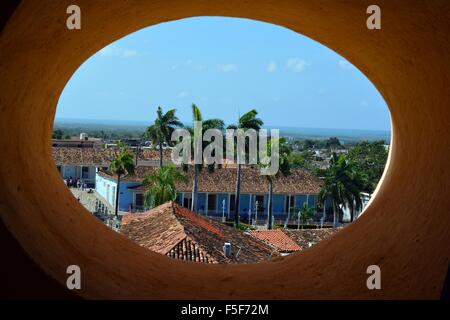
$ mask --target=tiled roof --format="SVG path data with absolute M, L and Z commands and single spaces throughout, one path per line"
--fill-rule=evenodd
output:
M 279 175 L 274 179 L 273 188 L 273 193 L 280 193 L 315 194 L 319 193 L 322 184 L 321 180 L 306 170 L 300 169 L 292 169 L 290 175 L 286 176 Z M 236 169 L 232 168 L 218 168 L 211 172 L 205 168 L 200 172 L 199 179 L 199 192 L 220 193 L 231 193 L 235 192 L 236 178 Z M 266 178 L 260 174 L 258 169 L 249 167 L 244 167 L 241 172 L 241 193 L 268 193 L 268 183 Z M 135 181 L 140 182 L 147 175 L 159 169 L 154 167 L 138 167 L 133 177 L 124 177 L 125 180 Z M 177 192 L 192 192 L 193 168 L 184 173 L 188 176 L 188 182 L 177 183 Z M 136 187 L 135 189 L 143 191 L 144 187 Z M 108 176 L 104 172 L 100 174 Z
M 328 228 L 321 229 L 306 229 L 302 230 L 288 229 L 284 229 L 283 232 L 287 235 L 294 241 L 302 247 L 307 248 L 331 236 L 338 231 L 338 229 Z
M 274 230 L 253 230 L 249 232 L 250 234 L 258 239 L 263 241 L 272 246 L 281 252 L 289 252 L 300 251 L 302 248 L 282 231 L 281 229 L 276 229 Z
M 108 166 L 109 164 L 115 156 L 115 150 L 111 149 L 99 148 L 82 148 L 60 147 L 53 147 L 52 150 L 53 159 L 57 165 L 74 165 L 97 166 Z
M 122 217 L 121 233 L 138 244 L 151 250 L 174 258 L 192 261 L 214 263 L 253 263 L 268 260 L 273 252 L 271 247 L 246 233 L 218 222 L 207 219 L 192 212 L 173 202 L 169 202 L 142 214 L 129 214 Z M 223 253 L 224 242 L 230 242 L 232 246 L 232 257 L 225 257 Z
M 85 148 L 63 147 L 52 147 L 52 154 L 54 160 L 57 165 L 74 165 L 97 166 L 108 166 L 117 154 L 117 149 L 111 148 Z M 138 161 L 159 160 L 159 150 L 145 149 L 139 151 Z M 171 150 L 167 149 L 163 153 L 163 158 L 167 160 L 171 159 Z

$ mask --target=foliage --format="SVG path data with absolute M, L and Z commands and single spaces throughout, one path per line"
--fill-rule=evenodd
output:
M 330 167 L 326 171 L 324 184 L 321 189 L 318 196 L 319 202 L 323 204 L 327 198 L 330 198 L 333 204 L 334 226 L 337 226 L 338 217 L 337 217 L 339 206 L 348 204 L 350 206 L 352 211 L 357 207 L 361 207 L 361 199 L 360 194 L 366 181 L 366 178 L 364 174 L 356 170 L 354 163 L 347 160 L 344 155 L 337 155 L 333 153 L 330 163 Z
M 338 148 L 342 146 L 339 139 L 336 137 L 331 137 L 324 143 L 326 143 L 326 147 L 330 149 L 334 148 Z
M 364 141 L 357 144 L 349 150 L 348 159 L 354 163 L 355 169 L 366 174 L 367 174 L 367 182 L 364 187 L 364 191 L 371 193 L 373 192 L 381 177 L 386 163 L 387 161 L 388 153 L 383 140 L 371 142 Z
M 143 128 L 130 126 L 129 127 L 123 126 L 117 127 L 119 126 L 93 125 L 64 125 L 58 124 L 54 129 L 52 135 L 52 139 L 70 139 L 73 137 L 78 137 L 81 132 L 87 133 L 89 137 L 95 138 L 99 138 L 105 140 L 115 140 L 141 138 L 143 137 L 145 131 Z
M 164 113 L 160 105 L 157 110 L 157 117 L 154 122 L 154 124 L 147 128 L 145 135 L 148 138 L 152 140 L 153 144 L 161 146 L 165 143 L 170 144 L 173 131 L 177 128 L 183 127 L 183 125 L 175 114 L 177 109 L 172 109 Z
M 127 146 L 122 146 L 119 150 L 118 154 L 112 161 L 109 167 L 110 172 L 117 175 L 116 199 L 115 210 L 115 216 L 118 217 L 119 201 L 120 179 L 121 176 L 126 174 L 133 175 L 135 170 L 135 165 L 133 156 L 126 147 Z
M 245 130 L 252 129 L 259 131 L 263 124 L 263 120 L 257 117 L 258 112 L 254 108 L 240 117 L 237 125 L 233 125 L 228 126 L 228 129 L 241 129 Z M 241 164 L 238 163 L 236 176 L 237 178 L 235 198 L 235 207 L 239 209 L 240 194 L 240 190 L 241 168 Z M 238 210 L 236 210 L 235 221 L 235 226 L 239 225 L 239 215 Z M 247 150 L 247 146 L 245 149 Z
M 119 176 L 125 175 L 126 174 L 133 175 L 135 170 L 134 157 L 132 153 L 125 147 L 121 148 L 118 154 L 112 161 L 109 167 L 110 172 Z
M 151 174 L 146 176 L 143 181 L 143 185 L 147 190 L 144 195 L 144 203 L 145 207 L 155 207 L 160 205 L 168 201 L 172 201 L 176 199 L 177 192 L 176 191 L 176 182 L 186 182 L 188 178 L 173 165 L 164 165 L 155 172 Z
M 268 213 L 269 215 L 268 228 L 272 230 L 273 215 L 272 211 L 273 205 L 273 194 L 272 190 L 273 184 L 273 178 L 281 174 L 282 175 L 286 176 L 290 174 L 290 167 L 291 169 L 289 158 L 291 151 L 292 151 L 285 138 L 271 138 L 268 142 L 266 154 L 261 153 L 260 149 L 260 159 L 266 156 L 270 157 L 275 155 L 272 154 L 274 148 L 274 144 L 278 143 L 279 148 L 278 152 L 278 156 L 279 170 L 273 175 L 265 175 L 266 178 L 269 184 L 269 208 Z M 267 170 L 272 164 L 265 164 L 259 163 L 259 167 L 263 170 Z
M 315 156 L 313 151 L 311 150 L 303 150 L 305 151 L 297 152 L 292 152 L 289 156 L 289 158 L 288 158 L 292 168 L 300 168 L 312 171 L 313 169 L 312 161 L 313 161 Z
M 305 202 L 302 207 L 300 211 L 300 220 L 304 223 L 313 218 L 314 214 L 314 208 L 307 206 L 309 205 Z

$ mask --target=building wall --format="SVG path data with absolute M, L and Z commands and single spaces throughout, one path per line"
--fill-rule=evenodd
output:
M 116 195 L 115 191 L 117 187 L 117 183 L 115 180 L 101 176 L 102 175 L 96 174 L 96 189 L 97 193 L 113 207 L 115 206 L 115 201 Z M 129 188 L 140 185 L 140 183 L 122 180 L 120 184 L 119 191 L 119 211 L 129 211 L 131 205 L 133 205 L 134 198 L 133 193 Z
M 228 216 L 230 203 L 229 202 L 231 193 L 211 193 L 216 195 L 216 210 L 212 210 L 208 208 L 208 215 L 222 216 L 222 201 L 225 200 L 225 215 Z M 239 211 L 241 216 L 248 215 L 248 210 L 250 206 L 253 217 L 256 207 L 255 203 L 257 195 L 244 193 L 243 193 L 240 200 L 240 209 Z M 286 215 L 286 207 L 287 195 L 283 194 L 275 194 L 273 196 L 273 215 L 282 216 Z M 317 195 L 313 194 L 308 195 L 302 194 L 294 195 L 295 202 L 295 206 L 298 207 L 302 206 L 304 202 L 308 203 L 310 207 L 315 207 L 317 203 Z M 198 207 L 201 214 L 205 214 L 206 204 L 206 193 L 202 193 L 200 192 L 198 196 Z M 259 204 L 258 214 L 267 214 L 268 200 L 268 195 L 265 193 L 263 202 Z M 191 193 L 178 193 L 176 201 L 181 205 L 183 202 L 183 195 L 186 195 L 190 197 Z M 327 203 L 326 207 L 329 207 L 330 203 Z M 260 211 L 263 206 L 264 210 Z
M 71 177 L 75 179 L 79 179 L 88 184 L 90 184 L 94 187 L 95 187 L 96 175 L 97 168 L 94 166 L 83 166 L 83 168 L 88 168 L 87 175 L 86 174 L 84 178 L 82 175 L 82 167 L 80 166 L 66 165 L 62 165 L 58 167 L 62 177 L 65 179 L 67 179 Z

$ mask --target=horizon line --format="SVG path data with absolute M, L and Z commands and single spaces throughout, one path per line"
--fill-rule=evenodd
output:
M 67 121 L 67 123 L 78 124 L 89 124 L 110 125 L 114 124 L 123 125 L 148 126 L 150 126 L 153 121 L 148 122 L 140 120 L 129 120 L 115 119 L 81 118 L 59 117 L 55 117 L 54 122 L 54 126 L 58 122 L 62 122 Z M 273 129 L 277 128 L 282 129 L 308 129 L 331 130 L 345 130 L 364 131 L 383 132 L 391 134 L 391 129 L 372 129 L 350 128 L 340 128 L 322 127 L 288 126 L 270 125 L 269 124 L 262 127 L 268 129 Z

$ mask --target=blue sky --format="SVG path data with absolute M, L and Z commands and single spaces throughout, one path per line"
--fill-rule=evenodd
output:
M 390 130 L 389 112 L 386 103 L 373 85 L 359 70 L 333 51 L 310 39 L 282 27 L 246 19 L 207 17 L 197 17 L 165 23 L 140 30 L 111 44 L 88 59 L 75 73 L 66 86 L 59 100 L 56 118 L 96 119 L 150 122 L 154 121 L 156 106 L 161 105 L 163 109 L 176 108 L 179 118 L 184 122 L 191 122 L 191 103 L 195 103 L 201 108 L 204 118 L 222 118 L 227 124 L 235 122 L 239 115 L 255 107 L 267 126 Z

